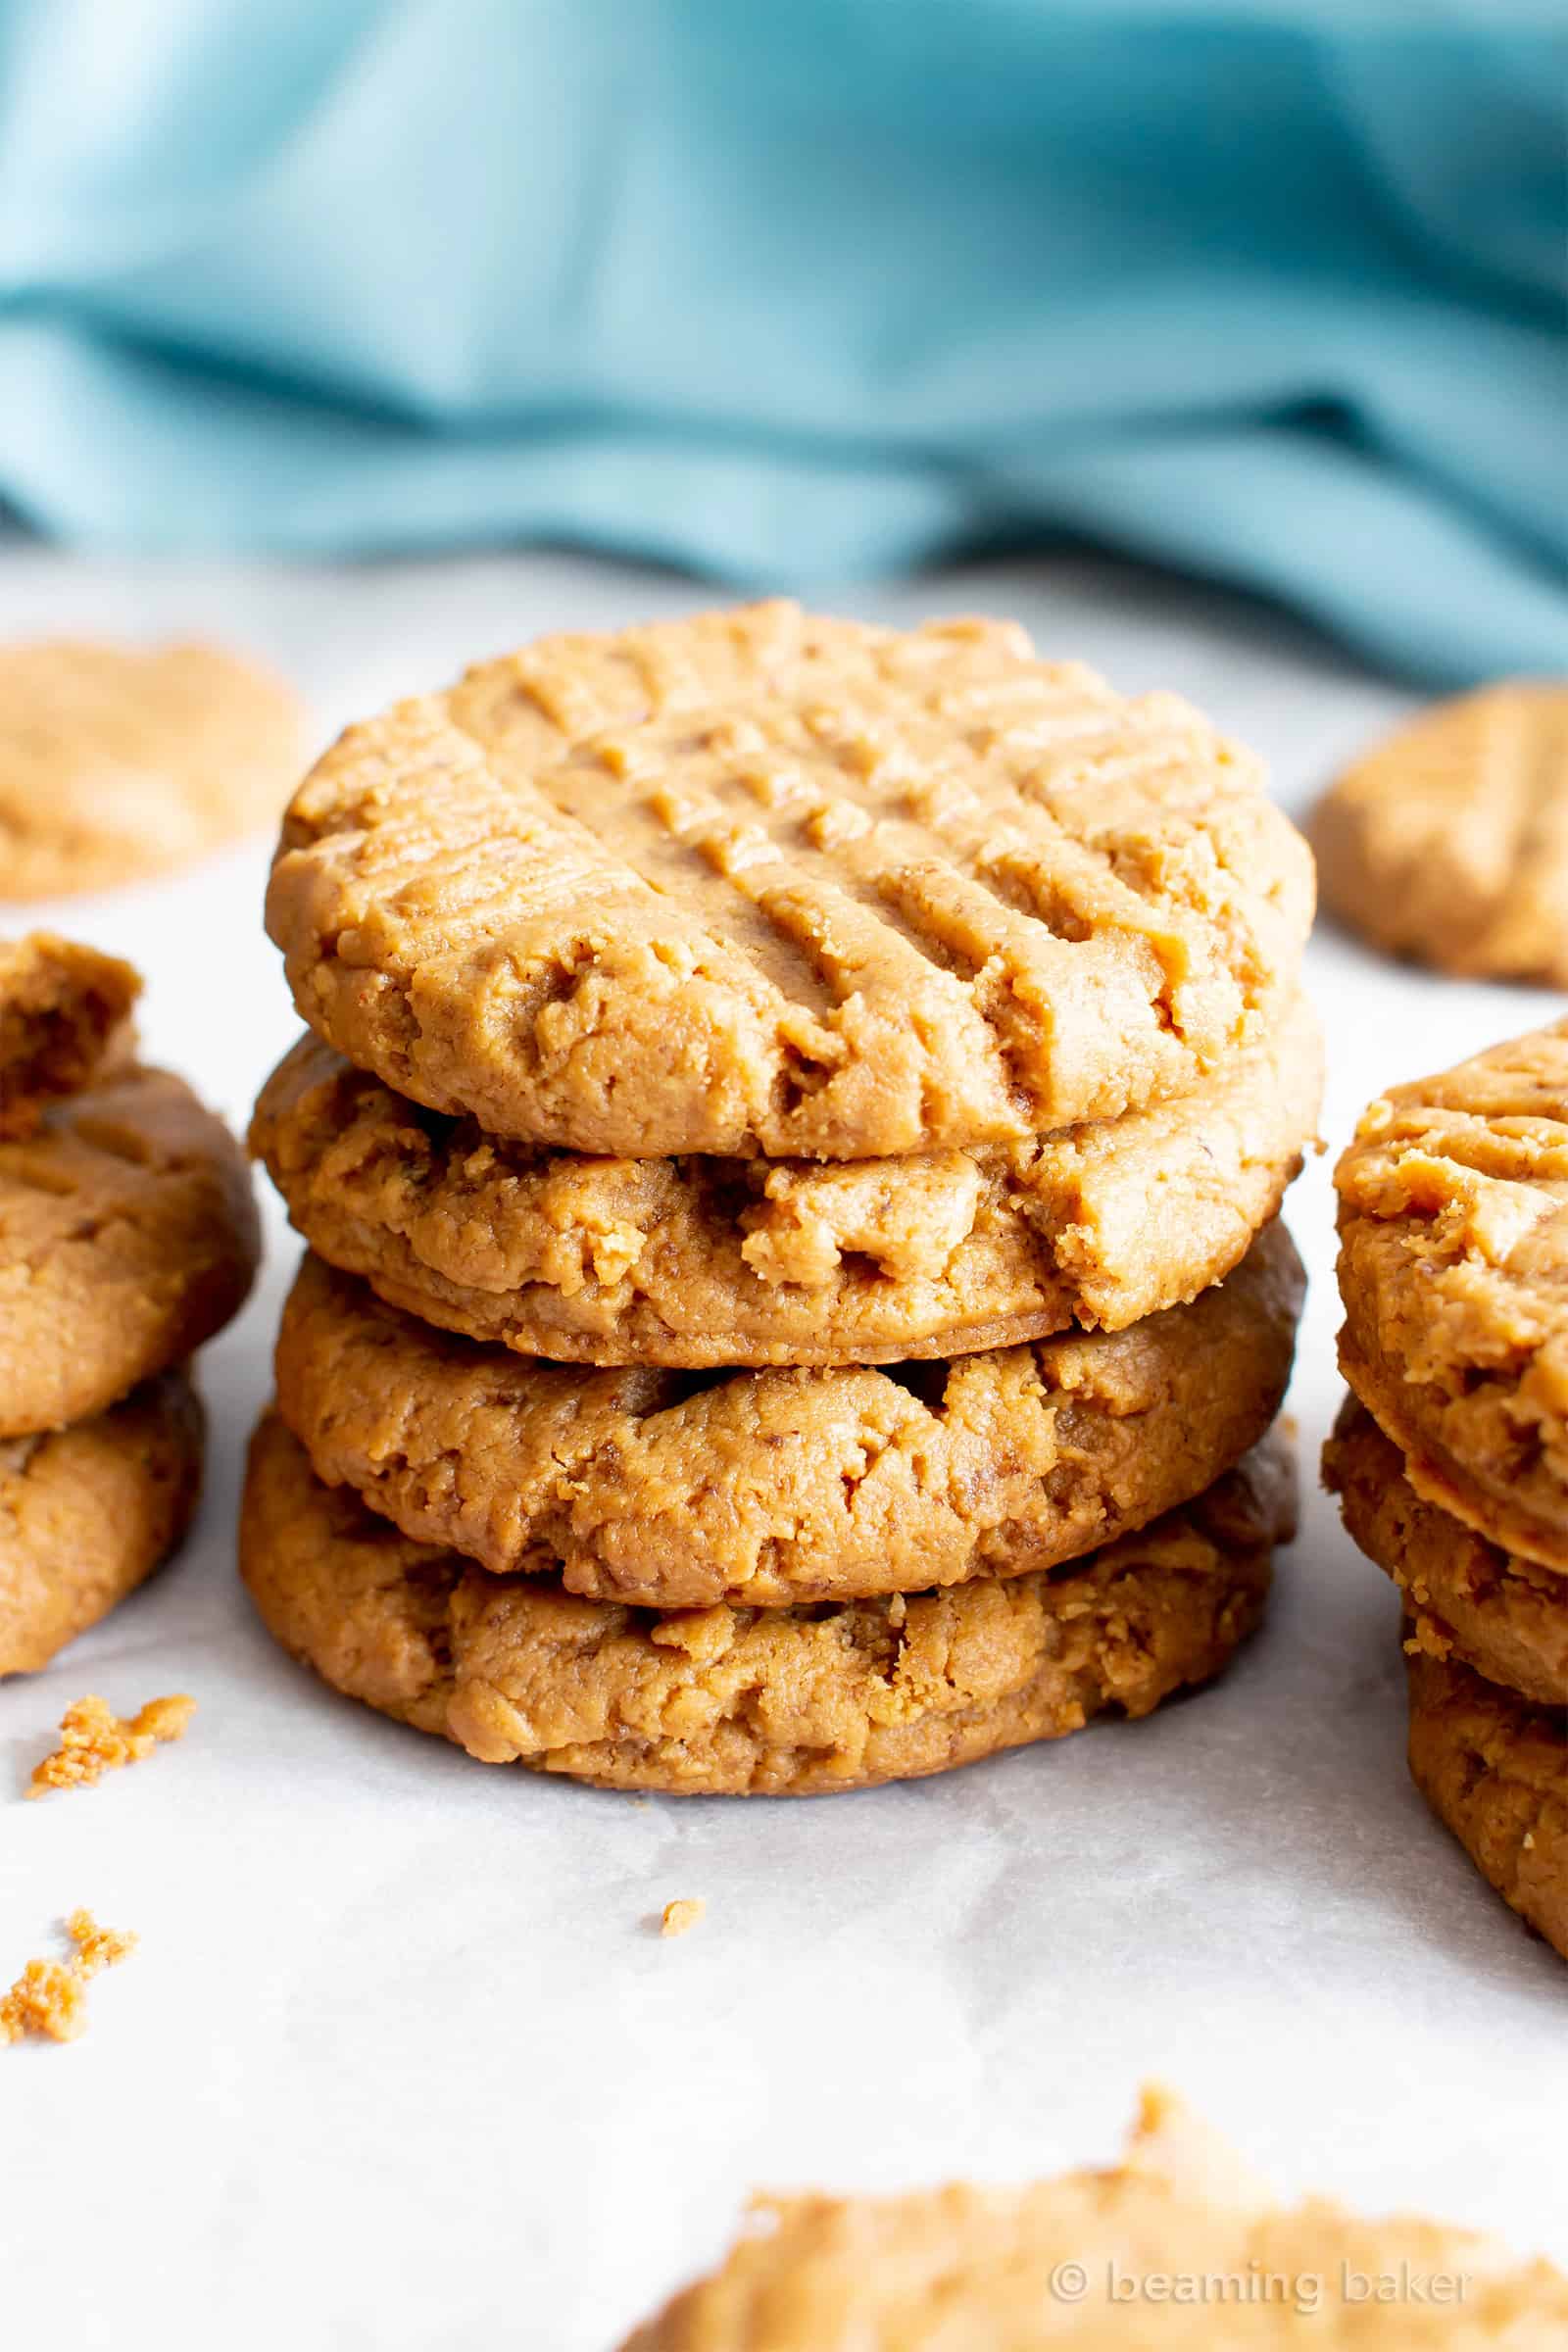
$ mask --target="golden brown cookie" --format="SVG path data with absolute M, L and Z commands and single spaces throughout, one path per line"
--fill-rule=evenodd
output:
M 1410 1771 L 1419 1789 L 1494 1888 L 1563 1956 L 1568 1959 L 1568 1709 L 1539 1706 L 1480 1677 L 1456 1659 L 1442 1660 L 1418 1648 L 1407 1654 Z
M 304 758 L 303 713 L 282 682 L 225 652 L 199 644 L 134 649 L 95 643 L 49 642 L 0 648 L 0 899 L 21 901 L 108 888 L 186 862 L 230 839 L 277 817 Z
M 1324 1483 L 1340 1499 L 1344 1522 L 1354 1543 L 1398 1585 L 1409 1613 L 1408 1638 L 1436 1657 L 1457 1656 L 1483 1676 L 1542 1703 L 1568 1706 L 1568 1575 L 1505 1551 L 1417 1494 L 1404 1475 L 1403 1457 L 1354 1397 L 1347 1399 L 1323 1454 Z
M 369 1512 L 349 1490 L 324 1487 L 280 1419 L 269 1413 L 254 1438 L 240 1528 L 241 1572 L 273 1637 L 337 1689 L 492 1763 L 515 1762 L 610 1787 L 697 1793 L 818 1793 L 939 1772 L 1013 1745 L 1067 1735 L 1106 1708 L 1141 1717 L 1180 1687 L 1215 1676 L 1260 1619 L 1274 1547 L 1294 1530 L 1294 1470 L 1284 1442 L 1273 1436 L 1200 1500 L 1063 1571 L 972 1581 L 941 1592 L 803 1608 L 649 1611 L 570 1596 L 556 1576 L 494 1576 L 450 1551 L 415 1543 Z
M 1406 1456 L 1407 1474 L 1417 1493 L 1512 1551 L 1568 1570 L 1568 1026 L 1567 1021 L 1496 1047 L 1449 1071 L 1395 1090 L 1369 1107 L 1339 1164 L 1340 1284 L 1346 1314 L 1340 1357 L 1347 1381 Z
M 1320 803 L 1309 825 L 1327 906 L 1374 944 L 1450 973 L 1568 986 L 1568 682 L 1511 681 L 1434 707 L 1419 714 L 1343 774 Z
M 37 1670 L 142 1583 L 181 1541 L 199 1498 L 203 1456 L 203 1417 L 199 1401 L 183 1371 L 172 1371 L 144 1386 L 104 1414 L 55 1434 L 0 1442 L 0 1676 Z
M 233 1316 L 249 1291 L 259 1253 L 259 1227 L 248 1168 L 234 1138 L 176 1076 L 132 1064 L 50 1108 L 35 1135 L 0 1146 L 0 1438 L 58 1428 L 93 1415 L 133 1387 L 190 1354 Z
M 1039 662 L 1015 626 L 966 619 L 901 632 L 815 617 L 780 602 L 601 636 L 551 637 L 347 732 L 294 796 L 267 908 L 301 1016 L 351 1060 L 429 1108 L 474 1116 L 491 1134 L 588 1152 L 858 1158 L 1018 1139 L 1195 1089 L 1265 1026 L 1294 980 L 1313 906 L 1312 862 L 1300 838 L 1262 794 L 1257 765 L 1173 696 L 1121 700 L 1084 667 Z
M 142 985 L 130 964 L 48 933 L 36 932 L 19 940 L 0 943 L 0 1140 L 34 1132 L 45 1104 L 79 1091 L 104 1067 L 108 1058 L 128 1051 L 130 1014 Z
M 1494 2239 L 1405 2216 L 1365 2222 L 1321 2198 L 1283 2208 L 1171 2094 L 1149 2087 L 1121 2165 L 1014 2188 L 947 2187 L 887 2197 L 763 2196 L 719 2270 L 683 2292 L 628 2340 L 623 2352 L 1226 2352 L 1229 2347 L 1321 2346 L 1324 2352 L 1550 2352 L 1568 2341 L 1568 2279 L 1545 2262 L 1522 2264 Z
M 1303 1278 L 1290 1236 L 1276 1223 L 1224 1285 L 1121 1334 L 1075 1335 L 906 1368 L 740 1371 L 714 1381 L 645 1369 L 581 1373 L 449 1338 L 381 1303 L 366 1287 L 307 1256 L 284 1310 L 276 1356 L 278 1410 L 328 1484 L 348 1484 L 412 1538 L 456 1548 L 499 1574 L 558 1567 L 569 1592 L 652 1607 L 768 1606 L 869 1595 L 1041 1569 L 1093 1549 L 1200 1493 L 1266 1432 L 1288 1385 Z
M 1280 1028 L 1238 1059 L 1203 1094 L 1020 1145 L 857 1163 L 600 1158 L 511 1146 L 406 1102 L 311 1036 L 299 1042 L 263 1090 L 250 1137 L 313 1250 L 424 1321 L 556 1360 L 707 1367 L 883 1362 L 1006 1345 L 1080 1323 L 1117 1329 L 1185 1299 L 1229 1273 L 1277 1207 L 1315 1127 L 1321 1088 L 1322 1033 L 1305 1000 L 1296 999 Z

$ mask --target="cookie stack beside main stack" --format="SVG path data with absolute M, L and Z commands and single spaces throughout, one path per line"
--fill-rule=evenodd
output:
M 1341 1205 L 1342 1367 L 1352 1392 L 1325 1453 L 1325 1474 L 1353 1539 L 1397 1583 L 1404 1600 L 1412 1775 L 1435 1810 L 1504 1898 L 1568 1957 L 1568 1021 L 1494 1048 L 1444 1074 L 1400 1088 L 1370 1106 L 1336 1174 Z
M 127 964 L 44 934 L 0 946 L 0 1675 L 36 1670 L 135 1588 L 180 1541 L 199 1495 L 203 1422 L 185 1360 L 236 1313 L 253 1279 L 260 1241 L 249 1173 L 234 1139 L 176 1077 L 135 1061 L 129 1020 L 140 983 Z
M 1311 902 L 1310 858 L 1241 755 L 1170 697 L 1123 703 L 1084 669 L 1039 663 L 1015 629 L 965 621 L 900 635 L 771 605 L 607 637 L 552 638 L 346 734 L 295 796 L 270 890 L 269 922 L 310 1029 L 263 1091 L 252 1135 L 310 1248 L 279 1333 L 276 1402 L 254 1446 L 242 1543 L 245 1577 L 276 1637 L 339 1687 L 473 1752 L 623 1787 L 819 1790 L 932 1771 L 1158 1698 L 1216 1672 L 1260 1613 L 1272 1545 L 1292 1527 L 1293 1477 L 1270 1427 L 1289 1374 L 1301 1275 L 1275 1212 L 1316 1120 L 1320 1042 L 1297 982 Z

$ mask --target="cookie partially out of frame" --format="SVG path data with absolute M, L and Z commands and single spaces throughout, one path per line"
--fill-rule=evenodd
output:
M 1568 682 L 1507 681 L 1421 712 L 1346 771 L 1318 805 L 1309 826 L 1326 905 L 1373 944 L 1454 975 L 1568 985 Z
M 1191 1298 L 1231 1271 L 1276 1209 L 1315 1130 L 1322 1079 L 1322 1035 L 1309 1005 L 1297 997 L 1278 1025 L 1197 1096 L 1016 1145 L 853 1163 L 618 1158 L 532 1151 L 414 1105 L 309 1036 L 294 1048 L 262 1091 L 250 1137 L 313 1250 L 426 1322 L 554 1360 L 697 1367 L 877 1363 L 1013 1344 L 1074 1323 L 1117 1329 Z
M 1338 1166 L 1342 1367 L 1348 1384 L 1402 1451 L 1416 1492 L 1508 1550 L 1568 1571 L 1568 1021 L 1493 1048 L 1448 1071 L 1396 1089 L 1369 1107 Z
M 1416 1648 L 1406 1658 L 1409 1700 L 1409 1761 L 1412 1777 L 1429 1803 L 1496 1891 L 1563 1957 L 1568 1959 L 1568 1710 L 1539 1706 L 1484 1679 L 1454 1658 L 1442 1659 Z
M 906 1368 L 740 1371 L 715 1380 L 650 1370 L 581 1372 L 451 1339 L 381 1303 L 362 1285 L 307 1257 L 284 1308 L 276 1359 L 278 1409 L 327 1482 L 348 1484 L 411 1537 L 454 1547 L 498 1573 L 557 1567 L 570 1592 L 648 1606 L 772 1605 L 877 1594 L 1052 1566 L 1129 1531 L 1206 1488 L 1268 1429 L 1288 1385 L 1303 1278 L 1288 1233 L 1272 1226 L 1227 1282 L 1122 1334 L 1075 1335 Z
M 301 707 L 283 683 L 222 650 L 193 643 L 142 649 L 99 643 L 48 642 L 0 647 L 0 900 L 24 901 L 109 888 L 183 864 L 278 815 L 304 758 Z
M 39 1670 L 73 1639 L 100 1620 L 157 1568 L 183 1538 L 200 1496 L 204 1415 L 185 1373 L 176 1369 L 146 1385 L 96 1418 L 53 1434 L 0 1442 L 0 1676 Z
M 1340 1499 L 1345 1524 L 1354 1543 L 1399 1586 L 1409 1617 L 1408 1639 L 1438 1658 L 1457 1656 L 1486 1678 L 1541 1703 L 1568 1707 L 1568 1575 L 1505 1551 L 1451 1515 L 1421 1499 L 1404 1475 L 1403 1458 L 1363 1406 L 1348 1398 L 1324 1452 L 1324 1481 Z
M 232 1318 L 249 1291 L 259 1254 L 259 1226 L 249 1170 L 236 1141 L 178 1077 L 132 1063 L 49 1108 L 35 1134 L 0 1145 L 0 1437 L 27 1435 L 87 1419 L 142 1382 L 183 1360 Z
M 450 1551 L 408 1540 L 345 1490 L 324 1487 L 283 1422 L 270 1412 L 254 1437 L 240 1524 L 240 1568 L 261 1615 L 279 1643 L 341 1691 L 491 1763 L 513 1763 L 608 1787 L 686 1793 L 815 1794 L 939 1772 L 1024 1742 L 1063 1737 L 1107 1708 L 1142 1717 L 1177 1689 L 1217 1675 L 1262 1614 L 1274 1547 L 1295 1530 L 1295 1470 L 1285 1442 L 1273 1436 L 1198 1501 L 1066 1569 L 871 1600 L 784 1609 L 726 1608 L 657 1612 L 572 1597 L 555 1576 L 494 1576 Z
M 762 2196 L 723 2264 L 633 2334 L 622 2352 L 1225 2352 L 1307 2344 L 1324 2352 L 1544 2352 L 1568 2339 L 1568 2280 L 1546 2262 L 1521 2263 L 1495 2240 L 1408 2216 L 1363 2221 L 1320 2197 L 1285 2208 L 1170 2094 L 1149 2087 L 1121 2165 L 1011 2188 L 960 2184 L 888 2197 Z M 1372 2294 L 1367 2283 L 1410 2281 L 1423 2291 Z
M 1262 790 L 1257 764 L 1174 696 L 1123 700 L 1081 665 L 1041 662 L 1015 626 L 965 619 L 901 633 L 769 604 L 600 636 L 550 637 L 348 731 L 297 792 L 286 818 L 267 908 L 301 1016 L 352 1061 L 429 1108 L 474 1116 L 489 1134 L 593 1153 L 868 1157 L 1014 1140 L 1194 1090 L 1269 1024 L 1293 985 L 1314 903 L 1310 854 Z
M 130 1016 L 142 983 L 129 963 L 51 934 L 36 932 L 15 941 L 0 941 L 0 1141 L 33 1132 L 48 1103 L 77 1092 L 99 1073 L 111 1055 L 128 1053 Z

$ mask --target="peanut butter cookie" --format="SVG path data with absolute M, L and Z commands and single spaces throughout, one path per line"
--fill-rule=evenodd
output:
M 1213 2352 L 1308 2344 L 1325 2352 L 1547 2352 L 1568 2337 L 1568 2279 L 1545 2262 L 1520 2263 L 1495 2240 L 1405 2216 L 1365 2222 L 1319 2198 L 1284 2208 L 1168 2093 L 1149 2088 L 1122 2164 L 1017 2188 L 990 2189 L 961 2184 L 886 2198 L 764 2197 L 719 2270 L 683 2292 L 628 2341 L 622 2352 Z
M 1401 1087 L 1369 1107 L 1339 1165 L 1340 1285 L 1346 1312 L 1340 1354 L 1347 1381 L 1402 1451 L 1416 1492 L 1511 1551 L 1568 1570 L 1568 1022 L 1495 1047 L 1439 1076 Z
M 305 755 L 301 708 L 282 683 L 224 652 L 196 644 L 140 650 L 94 643 L 54 642 L 0 648 L 0 899 L 20 901 L 103 889 L 176 866 L 278 815 Z
M 1372 943 L 1451 974 L 1568 985 L 1568 683 L 1513 681 L 1426 710 L 1343 774 L 1318 806 L 1309 828 L 1328 906 Z
M 1172 696 L 1121 700 L 1084 667 L 1041 662 L 1015 626 L 963 620 L 899 633 L 770 604 L 604 636 L 554 636 L 348 731 L 294 796 L 267 906 L 301 1016 L 351 1060 L 429 1108 L 473 1115 L 490 1134 L 592 1153 L 858 1158 L 1023 1139 L 1195 1089 L 1276 1018 L 1310 922 L 1314 884 L 1306 846 L 1263 795 L 1256 764 Z
M 45 1104 L 79 1091 L 100 1071 L 109 1056 L 128 1051 L 130 1015 L 142 984 L 130 964 L 47 933 L 38 932 L 14 942 L 0 942 L 0 1141 L 33 1132 Z
M 183 1359 L 231 1318 L 248 1294 L 259 1254 L 259 1227 L 248 1169 L 236 1142 L 176 1076 L 131 1064 L 49 1108 L 35 1135 L 0 1145 L 0 1437 L 22 1436 L 87 1419 L 138 1384 Z
M 877 1594 L 1046 1568 L 1114 1539 L 1204 1490 L 1269 1428 L 1288 1384 L 1303 1277 L 1288 1234 L 1273 1225 L 1227 1283 L 1120 1334 L 1076 1335 L 888 1372 L 865 1367 L 731 1373 L 716 1382 L 647 1369 L 580 1373 L 445 1337 L 378 1301 L 364 1286 L 307 1257 L 284 1311 L 277 1349 L 278 1409 L 327 1483 L 349 1485 L 411 1537 L 458 1549 L 497 1573 L 556 1568 L 571 1592 L 653 1607 L 767 1606 Z
M 445 1328 L 558 1360 L 696 1367 L 871 1363 L 1013 1344 L 1079 1322 L 1117 1329 L 1192 1297 L 1232 1269 L 1278 1204 L 1314 1131 L 1321 1089 L 1321 1030 L 1298 997 L 1278 1029 L 1239 1057 L 1200 1095 L 1022 1144 L 857 1163 L 607 1158 L 528 1150 L 411 1104 L 309 1036 L 294 1048 L 263 1091 L 250 1136 L 307 1241 L 327 1261 L 366 1278 L 389 1301 Z
M 1543 1708 L 1485 1680 L 1455 1659 L 1444 1660 L 1418 1649 L 1407 1656 L 1410 1770 L 1416 1786 L 1491 1885 L 1561 1955 L 1568 1959 L 1568 1714 L 1561 1708 Z
M 1106 1707 L 1142 1717 L 1178 1687 L 1216 1675 L 1261 1615 L 1274 1548 L 1294 1528 L 1294 1475 L 1287 1448 L 1273 1436 L 1200 1500 L 1063 1571 L 972 1581 L 949 1590 L 809 1608 L 711 1608 L 659 1613 L 574 1597 L 553 1577 L 494 1576 L 450 1551 L 415 1543 L 367 1510 L 354 1494 L 320 1484 L 298 1441 L 270 1413 L 254 1438 L 241 1524 L 241 1570 L 263 1618 L 280 1643 L 345 1693 L 495 1763 L 513 1762 L 612 1787 L 697 1793 L 817 1793 L 938 1772 L 1013 1745 L 1069 1734 Z
M 184 1373 L 175 1371 L 149 1383 L 100 1416 L 55 1434 L 0 1442 L 0 1676 L 37 1670 L 142 1583 L 181 1541 L 199 1498 L 203 1454 L 203 1419 L 199 1402 Z
M 1488 1679 L 1538 1702 L 1568 1707 L 1568 1576 L 1494 1545 L 1454 1517 L 1420 1499 L 1404 1475 L 1402 1455 L 1353 1397 L 1344 1407 L 1324 1453 L 1324 1483 L 1339 1496 L 1346 1527 L 1356 1544 L 1400 1587 L 1409 1613 L 1408 1638 L 1438 1659 L 1455 1655 Z

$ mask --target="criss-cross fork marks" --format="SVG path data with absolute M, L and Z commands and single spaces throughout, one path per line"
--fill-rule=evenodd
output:
M 307 898 L 320 948 L 428 1000 L 499 962 L 535 1053 L 581 1045 L 581 1022 L 540 1022 L 590 972 L 633 973 L 658 988 L 708 987 L 767 1067 L 761 1106 L 779 1132 L 748 1139 L 838 1152 L 831 1128 L 813 1136 L 802 1102 L 874 1051 L 909 1063 L 913 1126 L 882 1150 L 1107 1114 L 1200 1072 L 1231 1047 L 1298 951 L 1311 897 L 1304 854 L 1258 793 L 1252 766 L 1170 697 L 1123 703 L 1081 667 L 1036 662 L 1016 630 L 975 621 L 899 635 L 770 607 L 600 639 L 558 638 L 472 672 L 448 695 L 348 736 L 295 802 L 283 862 L 271 911 L 298 982 L 314 943 L 299 940 L 294 907 Z M 1148 1074 L 1110 1075 L 1117 1025 L 1142 1037 Z M 657 1148 L 722 1148 L 694 1135 Z
M 1568 1020 L 1495 1048 L 1441 1076 L 1399 1089 L 1378 1112 L 1377 1123 L 1346 1156 L 1343 1188 L 1366 1189 L 1365 1166 L 1386 1169 L 1411 1153 L 1489 1182 L 1529 1186 L 1568 1201 Z

